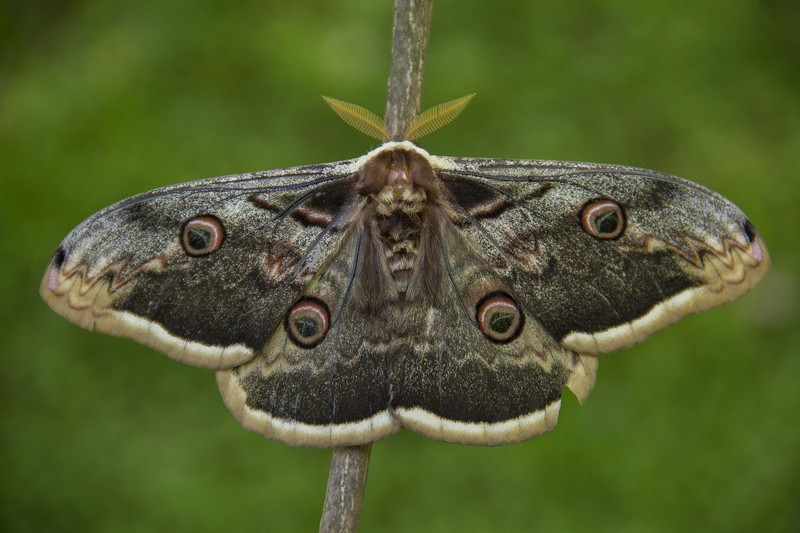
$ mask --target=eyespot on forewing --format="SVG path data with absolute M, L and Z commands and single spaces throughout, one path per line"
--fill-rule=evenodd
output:
M 625 214 L 622 207 L 619 203 L 605 199 L 588 202 L 582 209 L 580 217 L 581 226 L 585 232 L 595 238 L 605 240 L 611 240 L 620 237 L 624 232 L 626 224 Z
M 223 224 L 218 218 L 212 215 L 203 215 L 187 220 L 182 227 L 180 238 L 182 247 L 187 254 L 194 257 L 205 256 L 217 251 L 222 245 L 226 236 Z

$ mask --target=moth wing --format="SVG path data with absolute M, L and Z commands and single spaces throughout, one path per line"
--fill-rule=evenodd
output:
M 86 219 L 65 238 L 47 269 L 40 288 L 41 295 L 52 309 L 84 328 L 134 339 L 185 363 L 210 368 L 229 368 L 247 361 L 264 346 L 309 281 L 322 270 L 338 250 L 348 230 L 358 198 L 355 187 L 355 160 L 342 162 L 213 178 L 158 189 L 121 201 Z
M 727 199 L 692 182 L 643 169 L 572 162 L 437 158 L 438 174 L 448 202 L 442 221 L 442 305 L 430 308 L 426 320 L 418 319 L 420 334 L 414 348 L 394 360 L 391 375 L 393 410 L 404 425 L 434 438 L 471 444 L 498 444 L 523 440 L 551 429 L 556 423 L 562 387 L 566 385 L 583 402 L 593 387 L 597 366 L 596 355 L 632 345 L 685 315 L 726 303 L 747 292 L 767 271 L 769 260 L 763 240 L 742 212 Z M 488 298 L 519 311 L 524 320 L 517 335 L 499 342 L 491 338 L 480 318 Z M 588 227 L 586 212 L 598 204 L 618 206 L 619 235 Z
M 535 316 L 524 312 L 509 328 L 500 327 L 502 339 L 493 339 L 487 333 L 488 315 L 495 304 L 510 306 L 513 312 L 515 296 L 510 284 L 501 278 L 451 222 L 440 217 L 442 231 L 440 260 L 442 272 L 435 305 L 417 308 L 415 332 L 409 343 L 391 357 L 392 409 L 404 426 L 437 440 L 478 445 L 497 445 L 527 440 L 552 429 L 556 425 L 563 387 L 567 384 L 583 401 L 595 382 L 596 358 L 580 356 L 563 347 L 536 322 Z
M 623 166 L 573 162 L 443 158 L 440 175 L 454 205 L 463 231 L 519 297 L 521 306 L 555 339 L 566 348 L 582 354 L 596 355 L 631 346 L 686 315 L 727 303 L 749 291 L 767 271 L 770 261 L 762 237 L 740 209 L 721 195 L 685 179 L 648 170 Z M 597 238 L 586 231 L 584 215 L 597 200 L 612 202 L 621 208 L 622 233 L 612 238 Z
M 289 313 L 283 327 L 279 327 L 256 357 L 239 367 L 217 372 L 217 381 L 226 405 L 243 426 L 267 437 L 293 445 L 321 447 L 348 446 L 374 441 L 397 431 L 401 426 L 390 411 L 385 345 L 369 341 L 377 329 L 391 335 L 392 327 L 364 313 L 359 287 L 363 282 L 364 231 L 360 228 L 352 231 L 326 269 L 308 284 L 303 294 Z

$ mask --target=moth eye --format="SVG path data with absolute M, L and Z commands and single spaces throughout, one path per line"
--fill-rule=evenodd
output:
M 188 220 L 184 225 L 181 232 L 181 243 L 186 253 L 191 256 L 202 256 L 210 254 L 218 250 L 221 246 L 225 238 L 225 232 L 221 221 L 213 215 L 202 215 Z
M 287 332 L 291 340 L 298 346 L 302 348 L 311 348 L 317 345 L 323 340 L 329 329 L 330 315 L 327 305 L 323 302 L 315 298 L 308 297 L 297 302 L 288 313 L 285 323 Z
M 608 200 L 599 200 L 588 203 L 584 206 L 581 213 L 581 225 L 586 232 L 593 237 L 600 239 L 614 239 L 619 237 L 625 229 L 625 217 L 622 208 L 618 203 Z
M 516 302 L 506 293 L 497 291 L 487 295 L 476 305 L 476 319 L 480 329 L 486 337 L 497 343 L 506 343 L 512 341 L 520 334 L 524 322 L 524 318 Z

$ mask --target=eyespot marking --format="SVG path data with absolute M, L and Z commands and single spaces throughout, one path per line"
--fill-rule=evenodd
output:
M 609 240 L 615 239 L 621 236 L 626 226 L 626 221 L 624 211 L 619 203 L 609 200 L 604 199 L 592 201 L 586 204 L 583 208 L 581 212 L 580 220 L 582 228 L 590 235 L 598 239 Z
M 476 320 L 480 330 L 491 341 L 501 344 L 510 342 L 520 335 L 524 321 L 524 317 L 517 304 L 510 295 L 501 291 L 496 291 L 488 294 L 481 299 L 476 306 Z
M 330 324 L 330 313 L 326 303 L 314 297 L 305 297 L 297 302 L 288 313 L 284 324 L 289 337 L 296 346 L 308 349 L 316 346 L 326 337 Z
M 222 245 L 226 236 L 222 222 L 216 217 L 212 215 L 203 215 L 187 220 L 184 224 L 181 231 L 181 243 L 184 250 L 188 255 L 195 257 L 204 256 L 212 253 L 218 250 Z

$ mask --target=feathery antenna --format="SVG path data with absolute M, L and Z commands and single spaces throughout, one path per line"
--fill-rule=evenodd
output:
M 386 141 L 389 137 L 388 130 L 385 123 L 382 119 L 372 112 L 363 107 L 357 105 L 325 96 L 322 97 L 338 116 L 347 124 L 367 135 L 382 141 Z
M 433 107 L 418 115 L 412 122 L 404 134 L 404 140 L 416 140 L 435 131 L 454 120 L 468 104 L 476 93 L 472 93 L 463 97 L 443 103 Z M 385 121 L 364 107 L 325 96 L 321 97 L 344 122 L 365 134 L 382 141 L 387 141 L 390 136 Z
M 415 140 L 429 134 L 446 125 L 457 117 L 475 95 L 475 92 L 463 97 L 440 104 L 423 112 L 414 119 L 405 133 L 405 139 L 410 140 Z

